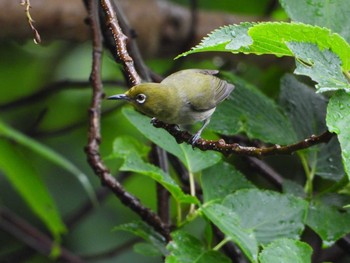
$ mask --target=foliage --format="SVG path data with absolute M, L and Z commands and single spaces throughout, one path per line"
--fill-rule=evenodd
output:
M 231 65 L 221 70 L 221 76 L 236 86 L 229 98 L 219 105 L 202 137 L 215 139 L 221 137 L 228 141 L 250 146 L 290 145 L 327 131 L 334 133 L 332 139 L 286 157 L 275 156 L 258 161 L 264 164 L 257 171 L 248 157 L 224 156 L 215 152 L 193 149 L 189 144 L 180 144 L 164 130 L 153 127 L 149 119 L 127 106 L 118 105 L 113 111 L 111 102 L 103 101 L 102 138 L 101 154 L 113 173 L 129 175 L 124 183 L 128 195 L 132 193 L 154 212 L 158 201 L 154 196 L 155 185 L 164 187 L 170 195 L 170 219 L 173 224 L 170 243 L 155 229 L 138 219 L 122 205 L 115 205 L 115 197 L 100 205 L 86 222 L 73 231 L 68 219 L 77 206 L 94 198 L 92 187 L 98 188 L 94 183 L 97 178 L 87 165 L 82 149 L 86 143 L 86 128 L 83 124 L 74 130 L 77 123 L 86 123 L 90 91 L 68 89 L 40 100 L 21 105 L 22 109 L 4 109 L 0 123 L 0 168 L 1 206 L 14 208 L 13 203 L 26 208 L 29 222 L 33 216 L 43 223 L 58 245 L 64 238 L 69 241 L 61 243 L 73 250 L 85 252 L 105 251 L 134 236 L 144 241 L 134 246 L 134 250 L 143 255 L 136 259 L 143 262 L 159 262 L 163 256 L 166 262 L 232 262 L 228 255 L 243 263 L 245 257 L 250 262 L 311 262 L 312 253 L 327 253 L 322 249 L 331 247 L 350 232 L 349 191 L 350 165 L 350 132 L 347 125 L 350 114 L 350 29 L 350 19 L 346 12 L 349 8 L 345 0 L 335 1 L 312 0 L 304 7 L 304 1 L 280 0 L 281 6 L 293 22 L 277 22 L 243 23 L 224 26 L 213 31 L 198 45 L 177 57 L 195 68 L 200 64 L 191 60 L 191 54 L 216 51 L 228 61 L 234 60 L 241 53 L 252 57 L 274 55 L 273 66 L 280 66 L 281 57 L 289 57 L 295 60 L 294 75 L 288 69 L 271 77 L 278 90 L 271 93 L 262 81 L 272 67 L 259 67 L 258 62 L 241 61 L 246 71 L 232 70 Z M 21 47 L 11 44 L 3 44 L 6 49 L 17 51 L 17 58 L 4 57 L 5 61 L 13 59 L 20 62 L 17 71 L 23 70 L 21 79 L 0 72 L 4 84 L 23 86 L 23 94 L 17 90 L 0 90 L 0 107 L 29 94 L 37 93 L 43 75 L 54 79 L 73 78 L 77 76 L 88 80 L 89 50 L 84 47 L 71 51 L 66 60 L 62 58 L 52 69 L 49 57 L 43 50 L 37 61 L 39 70 L 24 66 L 24 61 L 34 59 L 36 55 L 27 51 L 31 46 Z M 166 150 L 169 169 L 159 167 L 153 157 L 154 145 Z M 268 1 L 255 1 L 246 11 L 242 6 L 234 9 L 261 15 Z M 113 61 L 106 59 L 104 63 L 104 78 L 116 78 L 116 71 L 121 76 Z M 228 0 L 216 5 L 213 1 L 204 1 L 204 8 L 222 10 Z M 198 196 L 191 196 L 186 188 L 194 177 Z M 314 250 L 307 242 L 316 236 L 322 241 L 322 246 Z M 68 48 L 62 44 L 45 52 L 58 54 Z M 89 193 L 77 193 L 77 180 Z M 244 254 L 225 254 L 232 246 Z M 120 88 L 112 90 L 106 89 L 108 94 L 120 93 Z M 278 178 L 273 185 L 268 180 L 277 174 Z M 163 68 L 148 60 L 160 73 Z M 10 254 L 6 251 L 0 253 L 0 260 Z M 51 137 L 56 132 L 65 136 Z M 75 132 L 65 133 L 67 127 Z M 17 193 L 24 200 L 16 200 Z M 129 208 L 135 204 L 124 204 Z

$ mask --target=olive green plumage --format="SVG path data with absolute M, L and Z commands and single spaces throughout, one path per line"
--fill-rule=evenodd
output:
M 198 140 L 202 131 L 209 122 L 211 116 L 215 110 L 216 106 L 222 101 L 227 98 L 234 88 L 234 85 L 228 83 L 214 76 L 219 71 L 213 70 L 189 69 L 177 72 L 167 77 L 160 83 L 144 83 L 134 86 L 124 94 L 116 95 L 110 97 L 107 99 L 123 99 L 128 101 L 133 104 L 136 109 L 151 117 L 155 118 L 166 123 L 172 124 L 185 125 L 203 121 L 203 126 L 195 135 L 190 142 L 193 144 Z

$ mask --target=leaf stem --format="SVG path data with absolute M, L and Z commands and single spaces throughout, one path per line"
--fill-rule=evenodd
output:
M 313 192 L 313 181 L 315 173 L 315 165 L 311 170 L 310 168 L 304 153 L 300 152 L 302 153 L 299 153 L 299 157 L 300 159 L 306 175 L 306 182 L 304 188 L 305 193 L 309 196 L 307 197 L 311 197 Z
M 195 185 L 194 175 L 190 170 L 189 173 L 189 177 L 190 191 L 190 195 L 195 197 L 196 196 Z M 193 214 L 195 211 L 195 204 L 192 203 L 190 206 L 189 213 L 189 215 Z
M 214 251 L 218 251 L 222 247 L 228 242 L 232 240 L 228 237 L 225 237 L 222 241 L 217 244 L 213 249 Z

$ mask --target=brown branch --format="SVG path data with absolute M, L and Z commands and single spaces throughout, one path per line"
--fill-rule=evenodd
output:
M 241 146 L 236 143 L 228 144 L 222 139 L 216 141 L 212 140 L 199 139 L 195 144 L 194 147 L 204 151 L 209 150 L 220 152 L 225 155 L 228 155 L 234 153 L 239 155 L 259 157 L 273 155 L 290 154 L 299 150 L 305 149 L 318 144 L 327 142 L 335 135 L 327 131 L 318 136 L 313 135 L 297 143 L 284 146 L 276 145 L 270 147 L 258 148 L 259 147 Z M 162 128 L 169 132 L 175 139 L 177 143 L 181 143 L 185 142 L 189 143 L 189 141 L 192 136 L 189 132 L 185 131 L 180 131 L 176 125 L 167 124 L 157 120 L 152 120 L 153 125 L 157 128 Z
M 58 92 L 68 89 L 79 89 L 86 88 L 91 84 L 87 81 L 61 80 L 43 86 L 37 91 L 28 95 L 6 103 L 0 104 L 0 110 L 10 110 L 16 108 L 25 106 L 31 103 L 36 103 L 40 100 L 42 100 Z M 104 84 L 109 85 L 114 85 L 125 86 L 125 83 L 118 81 L 114 81 L 108 80 L 103 82 Z
M 122 31 L 118 23 L 118 20 L 113 8 L 112 3 L 108 0 L 101 0 L 101 4 L 103 9 L 106 16 L 106 24 L 112 32 L 114 39 L 116 43 L 116 52 L 118 56 L 122 62 L 125 70 L 129 78 L 129 83 L 133 86 L 141 83 L 141 80 L 135 69 L 134 64 L 133 58 L 129 54 L 127 48 L 127 44 L 128 38 Z
M 9 210 L 5 208 L 0 208 L 0 229 L 9 233 L 14 236 L 28 246 L 32 248 L 42 254 L 49 256 L 54 245 L 54 242 L 46 235 L 31 225 L 26 221 L 15 214 Z M 58 258 L 64 262 L 80 263 L 84 262 L 84 261 L 65 248 L 61 247 L 61 252 Z
M 102 184 L 109 188 L 120 200 L 123 203 L 135 212 L 146 222 L 162 235 L 167 241 L 171 240 L 168 227 L 160 220 L 160 218 L 149 209 L 143 206 L 137 198 L 126 192 L 122 185 L 112 176 L 100 157 L 99 146 L 101 140 L 100 127 L 100 112 L 101 100 L 103 96 L 101 73 L 102 42 L 102 38 L 98 16 L 98 9 L 97 2 L 93 0 L 89 0 L 89 17 L 93 40 L 93 64 L 90 78 L 93 88 L 93 95 L 89 113 L 89 123 L 88 144 L 85 149 L 89 163 L 95 173 L 101 180 Z M 118 20 L 112 20 L 108 23 L 113 23 Z M 109 5 L 104 7 L 108 9 Z M 110 10 L 105 10 L 110 13 Z
M 166 223 L 169 227 L 170 225 L 170 194 L 161 184 L 157 183 L 156 185 L 157 189 L 157 212 L 159 216 L 165 224 Z M 154 144 L 152 144 L 152 150 L 150 154 L 150 158 L 153 164 L 161 168 L 165 173 L 169 173 L 169 169 L 167 155 L 166 151 L 158 146 Z

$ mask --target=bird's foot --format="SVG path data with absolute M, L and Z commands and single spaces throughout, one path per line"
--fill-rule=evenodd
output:
M 158 120 L 154 117 L 153 117 L 150 122 L 152 125 L 156 124 Z
M 191 137 L 188 142 L 191 144 L 193 149 L 194 149 L 195 145 L 200 138 L 200 133 L 197 133 Z

